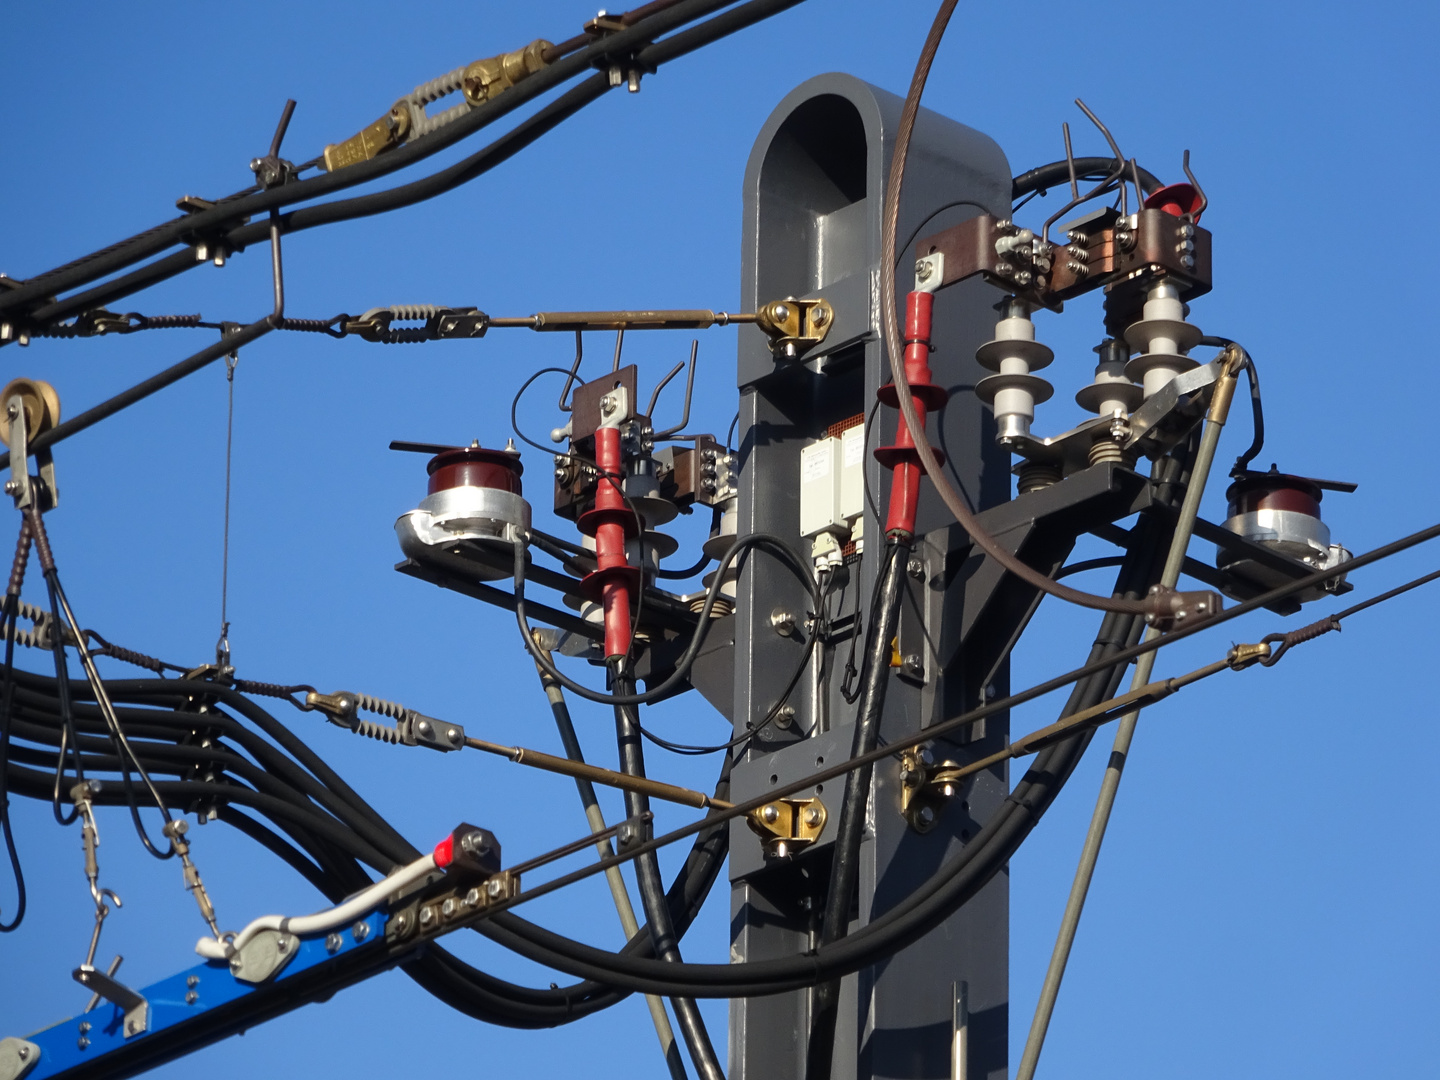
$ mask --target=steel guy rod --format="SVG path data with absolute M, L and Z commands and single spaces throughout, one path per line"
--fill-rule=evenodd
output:
M 687 1076 L 663 1000 L 658 995 L 646 994 L 645 999 L 667 1068 L 673 1080 L 687 1080 Z M 574 762 L 584 764 L 581 748 L 561 686 L 536 666 L 568 758 Z M 640 928 L 626 884 L 618 866 L 613 865 L 606 868 L 605 875 L 626 941 L 632 940 L 638 935 Z M 577 776 L 574 781 L 593 835 L 599 836 L 608 829 L 591 780 Z M 601 859 L 613 857 L 615 851 L 609 841 L 597 839 L 595 846 Z
M 1110 756 L 1045 978 L 1015 1080 L 1033 1080 L 1109 821 L 1138 720 L 1140 705 L 1121 716 Z M 1233 396 L 1244 354 L 1231 348 L 1211 402 L 1191 478 L 1186 490 L 1160 581 L 1161 587 L 1174 588 L 1182 570 L 1202 497 Z M 1131 692 L 1142 690 L 1150 679 L 1157 653 L 1150 651 L 1137 658 Z M 1145 642 L 1155 641 L 1161 634 L 1151 626 L 1145 633 Z

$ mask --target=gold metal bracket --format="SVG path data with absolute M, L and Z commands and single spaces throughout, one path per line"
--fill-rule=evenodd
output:
M 792 361 L 797 360 L 825 339 L 834 320 L 834 308 L 824 299 L 799 299 L 788 297 L 762 305 L 756 313 L 755 322 L 771 340 L 771 351 L 777 358 Z
M 961 767 L 958 763 L 948 760 L 938 764 L 933 763 L 927 750 L 911 748 L 902 753 L 900 770 L 901 788 L 901 810 L 910 826 L 920 833 L 928 832 L 934 827 L 946 802 L 959 792 L 959 779 L 955 774 Z
M 824 804 L 817 798 L 802 799 L 786 798 L 768 803 L 747 815 L 747 824 L 762 840 L 767 858 L 784 858 L 813 843 L 821 834 L 828 819 Z

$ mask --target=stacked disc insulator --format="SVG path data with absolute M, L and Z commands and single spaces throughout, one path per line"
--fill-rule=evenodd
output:
M 1002 305 L 1003 318 L 996 325 L 996 338 L 977 349 L 977 360 L 985 367 L 997 373 L 981 379 L 975 388 L 977 396 L 992 407 L 997 423 L 997 441 L 1003 444 L 1029 435 L 1036 405 L 1050 399 L 1054 389 L 1049 382 L 1032 374 L 1050 364 L 1054 358 L 1053 350 L 1036 341 L 1029 307 L 1025 302 L 1011 298 Z
M 1126 365 L 1125 374 L 1130 380 L 1142 383 L 1144 397 L 1148 398 L 1181 373 L 1197 367 L 1199 362 L 1186 355 L 1202 338 L 1201 329 L 1185 321 L 1185 307 L 1179 296 L 1178 288 L 1173 282 L 1162 280 L 1150 286 L 1144 306 L 1142 319 L 1125 330 L 1125 341 L 1139 353 Z

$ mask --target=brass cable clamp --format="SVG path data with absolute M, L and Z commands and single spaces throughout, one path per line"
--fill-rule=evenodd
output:
M 761 305 L 755 314 L 755 323 L 770 339 L 772 352 L 777 359 L 795 361 L 825 340 L 834 321 L 834 309 L 828 301 L 821 298 L 807 299 L 788 298 Z
M 814 843 L 822 833 L 828 817 L 824 804 L 817 798 L 783 798 L 772 801 L 750 812 L 746 817 L 747 824 L 762 839 L 766 857 L 774 859 L 785 858 Z

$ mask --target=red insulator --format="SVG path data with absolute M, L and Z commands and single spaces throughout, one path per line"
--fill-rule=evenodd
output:
M 485 487 L 507 491 L 517 495 L 522 495 L 521 475 L 524 470 L 515 452 L 470 446 L 446 450 L 433 457 L 428 464 L 428 494 L 459 487 Z
M 914 406 L 921 426 L 925 424 L 928 412 L 940 409 L 948 399 L 948 391 L 933 383 L 931 370 L 928 364 L 934 295 L 928 292 L 911 291 L 907 298 L 904 364 Z M 918 503 L 920 478 L 922 469 L 911 431 L 902 413 L 898 421 L 895 445 L 876 448 L 874 455 L 881 465 L 892 470 L 890 498 L 885 528 L 887 533 L 898 532 L 913 534 Z M 897 389 L 893 383 L 882 386 L 877 393 L 878 400 L 889 407 L 898 408 Z M 937 448 L 936 457 L 943 463 L 944 457 Z
M 625 540 L 638 535 L 639 525 L 634 514 L 626 504 L 620 490 L 623 467 L 620 433 L 616 427 L 599 428 L 595 433 L 596 461 L 598 472 L 595 507 L 580 516 L 576 524 L 581 532 L 594 538 L 598 569 L 583 579 L 586 592 L 602 603 L 605 632 L 605 653 L 607 660 L 628 656 L 631 643 L 631 593 L 642 586 L 640 568 L 628 566 Z
M 1159 209 L 1175 218 L 1193 214 L 1192 220 L 1198 223 L 1204 200 L 1199 191 L 1189 183 L 1183 182 L 1159 188 L 1144 200 L 1145 209 Z

